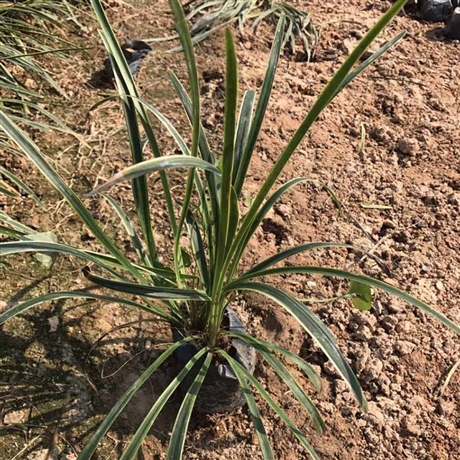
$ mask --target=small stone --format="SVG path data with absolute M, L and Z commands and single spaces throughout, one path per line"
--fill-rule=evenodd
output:
M 366 381 L 369 381 L 377 379 L 380 375 L 383 369 L 383 362 L 377 358 L 373 358 L 367 362 L 366 366 L 364 370 L 364 377 Z
M 442 281 L 438 280 L 435 285 L 436 289 L 440 292 L 444 289 L 444 286 Z
M 50 327 L 49 332 L 56 332 L 58 328 L 59 324 L 59 318 L 57 315 L 49 318 L 48 317 L 48 322 Z
M 274 207 L 275 212 L 283 218 L 283 220 L 287 220 L 289 216 L 290 212 L 290 210 L 288 206 L 281 204 Z
M 434 22 L 442 22 L 448 19 L 451 12 L 453 8 L 452 0 L 421 0 L 419 3 L 419 15 L 420 19 L 427 21 Z
M 414 344 L 408 341 L 401 340 L 396 343 L 394 348 L 397 353 L 403 356 L 409 354 L 414 350 L 415 346 Z
M 398 313 L 404 310 L 404 306 L 402 302 L 398 299 L 394 298 L 391 298 L 388 300 L 387 307 L 390 313 Z
M 447 37 L 453 39 L 460 40 L 460 7 L 456 7 L 454 11 L 447 24 L 443 31 L 443 34 Z
M 5 414 L 3 420 L 4 425 L 19 424 L 24 423 L 27 419 L 27 410 L 17 410 Z
M 368 403 L 368 412 L 364 417 L 365 420 L 378 426 L 383 426 L 385 423 L 385 416 L 384 414 L 375 402 L 372 401 Z
M 460 206 L 460 194 L 457 194 L 453 193 L 449 195 L 448 194 L 447 200 L 450 205 L 456 206 Z M 0 303 L 0 310 L 1 308 L 1 301 Z
M 420 425 L 417 420 L 418 419 L 414 416 L 407 416 L 403 419 L 402 424 L 403 428 L 409 433 L 416 436 L 420 435 L 422 432 Z
M 420 150 L 420 146 L 418 141 L 414 138 L 409 138 L 407 139 L 400 139 L 398 142 L 397 147 L 400 152 L 405 155 L 412 157 L 416 156 L 419 152 Z

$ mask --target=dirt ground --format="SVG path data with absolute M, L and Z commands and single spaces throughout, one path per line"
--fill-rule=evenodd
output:
M 378 45 L 405 29 L 408 37 L 345 90 L 318 120 L 285 171 L 284 179 L 305 175 L 317 182 L 294 189 L 274 210 L 257 233 L 243 262 L 244 268 L 291 245 L 314 241 L 348 242 L 376 253 L 388 268 L 386 274 L 369 259 L 361 259 L 345 251 L 329 250 L 298 256 L 291 261 L 347 268 L 376 276 L 409 291 L 460 323 L 460 66 L 460 43 L 441 39 L 440 24 L 423 24 L 404 14 L 399 16 L 378 40 Z M 237 309 L 251 332 L 264 339 L 273 339 L 312 362 L 323 378 L 324 388 L 318 395 L 298 374 L 329 426 L 326 435 L 317 435 L 291 395 L 270 370 L 258 364 L 256 374 L 306 434 L 323 459 L 460 459 L 460 373 L 454 376 L 449 387 L 441 389 L 447 372 L 460 356 L 460 340 L 435 321 L 400 301 L 377 292 L 371 312 L 358 312 L 347 301 L 312 305 L 314 311 L 331 329 L 360 380 L 370 405 L 366 415 L 321 353 L 288 315 L 256 296 L 245 296 Z M 149 317 L 114 305 L 66 301 L 40 307 L 6 324 L 0 331 L 0 460 L 45 459 L 50 445 L 56 446 L 50 458 L 72 460 L 110 407 L 171 338 L 168 328 Z M 80 135 L 80 139 L 49 133 L 34 133 L 37 142 L 74 189 L 82 193 L 130 161 L 121 112 L 116 102 L 89 109 L 112 90 L 91 87 L 91 76 L 101 68 L 105 54 L 92 19 L 82 9 L 81 22 L 86 25 L 69 36 L 75 43 L 92 47 L 84 55 L 53 63 L 54 74 L 69 96 L 67 101 L 57 99 L 46 108 L 63 117 Z M 328 2 L 300 0 L 295 5 L 310 12 L 317 25 L 324 25 L 314 60 L 308 64 L 301 55 L 282 55 L 271 102 L 244 193 L 250 198 L 329 78 L 370 25 L 388 8 L 391 2 L 359 0 Z M 246 408 L 227 415 L 193 416 L 184 459 L 262 459 Z M 24 160 L 2 152 L 0 161 L 30 183 L 50 208 L 44 213 L 27 201 L 0 203 L 0 208 L 37 229 L 54 231 L 66 242 L 95 248 L 95 244 L 68 208 Z M 0 269 L 0 306 L 41 293 L 89 286 L 80 273 L 81 261 L 59 257 L 49 273 L 32 262 L 32 256 L 8 261 L 12 266 Z M 199 69 L 202 73 L 203 120 L 216 153 L 221 147 L 224 64 L 222 37 L 219 33 L 197 47 Z M 166 75 L 170 68 L 184 81 L 185 69 L 178 54 L 167 54 L 163 43 L 146 59 L 138 79 L 141 94 L 186 132 L 186 122 Z M 172 34 L 167 1 L 149 2 L 138 0 L 127 6 L 113 6 L 108 13 L 120 39 L 148 39 Z M 175 363 L 169 363 L 142 390 L 103 442 L 96 459 L 116 459 L 156 396 L 175 373 Z M 274 28 L 266 25 L 256 33 L 236 34 L 241 90 L 260 89 Z M 294 277 L 272 281 L 305 298 L 323 299 L 346 291 L 346 283 L 314 277 Z M 278 459 L 289 460 L 308 458 L 280 421 L 262 402 L 260 407 Z M 174 398 L 155 425 L 139 458 L 157 460 L 165 458 L 168 436 L 181 400 Z M 116 218 L 101 199 L 86 202 L 122 246 L 129 243 Z M 163 255 L 167 260 L 169 251 L 159 184 L 151 180 L 157 238 L 165 241 Z M 128 187 L 123 185 L 111 191 L 127 210 L 132 210 Z M 158 126 L 158 139 L 165 153 L 174 153 L 171 138 Z M 340 210 L 320 183 L 331 188 L 341 202 Z M 366 209 L 363 205 L 387 205 L 390 209 Z

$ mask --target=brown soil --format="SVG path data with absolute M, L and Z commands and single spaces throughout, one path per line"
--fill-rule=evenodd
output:
M 378 40 L 379 45 L 405 28 L 408 32 L 406 39 L 340 94 L 316 123 L 285 172 L 284 179 L 300 176 L 315 178 L 315 184 L 296 188 L 284 198 L 258 231 L 243 262 L 244 268 L 290 245 L 314 241 L 348 242 L 376 253 L 389 268 L 386 274 L 373 262 L 342 251 L 323 251 L 295 257 L 292 262 L 344 267 L 374 275 L 409 291 L 460 323 L 460 167 L 459 152 L 460 44 L 441 40 L 438 27 L 400 15 Z M 323 437 L 314 433 L 308 419 L 270 369 L 259 363 L 255 373 L 307 435 L 323 459 L 460 459 L 460 372 L 443 392 L 439 391 L 449 368 L 460 356 L 459 339 L 435 321 L 398 300 L 377 292 L 371 312 L 357 312 L 347 301 L 312 305 L 312 309 L 331 329 L 359 377 L 369 403 L 369 414 L 362 413 L 344 383 L 293 320 L 273 305 L 253 295 L 242 299 L 239 311 L 250 332 L 289 348 L 312 362 L 324 380 L 324 390 L 317 395 L 297 372 L 326 420 L 328 431 Z M 6 324 L 0 331 L 0 459 L 44 459 L 50 443 L 56 447 L 50 458 L 75 459 L 85 440 L 121 394 L 133 382 L 171 338 L 169 328 L 140 313 L 113 305 L 83 302 L 58 302 L 37 308 Z M 245 193 L 250 198 L 323 87 L 353 45 L 390 4 L 386 1 L 354 0 L 332 3 L 300 0 L 298 6 L 311 12 L 317 24 L 347 19 L 324 28 L 314 62 L 286 54 L 281 59 L 274 90 Z M 122 113 L 114 101 L 90 111 L 90 107 L 111 90 L 96 90 L 86 83 L 102 65 L 105 55 L 101 42 L 86 55 L 55 63 L 54 73 L 69 94 L 69 101 L 57 100 L 47 108 L 65 118 L 84 140 L 48 133 L 33 133 L 38 143 L 75 190 L 84 192 L 129 162 L 129 152 L 124 135 Z M 227 415 L 194 416 L 187 441 L 185 459 L 261 459 L 246 408 Z M 77 245 L 96 245 L 68 209 L 25 160 L 2 152 L 1 160 L 36 188 L 50 208 L 45 214 L 27 201 L 3 204 L 5 211 L 42 231 L 55 230 L 61 240 Z M 59 257 L 50 273 L 33 264 L 32 256 L 10 260 L 11 268 L 0 269 L 0 301 L 9 302 L 46 292 L 89 286 L 80 273 L 81 261 Z M 206 73 L 203 88 L 204 122 L 216 152 L 221 144 L 224 66 L 222 39 L 219 33 L 197 48 L 199 68 Z M 187 124 L 165 74 L 173 68 L 183 81 L 186 72 L 179 55 L 164 54 L 160 49 L 147 58 L 138 78 L 141 93 L 186 132 Z M 123 414 L 98 451 L 97 459 L 116 459 L 155 398 L 176 373 L 174 363 L 169 363 L 146 385 Z M 157 37 L 171 34 L 171 21 L 166 0 L 149 5 L 140 0 L 131 2 L 135 7 L 115 6 L 108 12 L 120 39 Z M 237 35 L 241 90 L 260 88 L 274 28 L 266 26 L 254 34 Z M 327 298 L 346 291 L 346 283 L 314 277 L 294 277 L 272 281 L 304 298 Z M 278 459 L 289 460 L 308 458 L 276 416 L 261 402 L 261 410 Z M 168 405 L 146 441 L 141 459 L 164 459 L 169 435 L 180 401 L 177 396 Z M 114 215 L 103 200 L 86 202 L 122 246 L 130 244 Z M 167 240 L 159 185 L 152 181 L 158 240 Z M 87 28 L 69 36 L 78 44 L 96 44 L 95 23 L 82 13 Z M 123 185 L 111 192 L 127 210 L 132 209 L 128 187 Z M 335 191 L 342 205 L 341 213 L 325 189 L 316 184 L 325 184 Z M 160 127 L 159 141 L 170 154 L 175 147 Z M 390 210 L 363 209 L 362 204 L 389 204 Z M 365 148 L 360 148 L 361 126 L 366 134 Z M 166 260 L 170 251 L 165 242 L 163 254 Z

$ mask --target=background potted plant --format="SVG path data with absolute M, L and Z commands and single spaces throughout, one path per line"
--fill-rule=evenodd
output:
M 172 431 L 168 459 L 181 459 L 190 418 L 201 389 L 221 393 L 220 409 L 231 392 L 228 410 L 246 400 L 264 459 L 274 457 L 253 393 L 254 389 L 281 418 L 313 458 L 319 458 L 306 438 L 252 373 L 255 351 L 283 380 L 309 415 L 315 428 L 324 431 L 324 423 L 314 404 L 280 359 L 279 354 L 298 366 L 319 390 L 321 382 L 318 375 L 306 361 L 285 349 L 252 336 L 245 331 L 230 307 L 240 293 L 252 291 L 267 297 L 293 315 L 321 349 L 353 392 L 362 408 L 366 411 L 366 401 L 358 381 L 327 327 L 301 302 L 291 295 L 259 280 L 273 275 L 299 273 L 323 275 L 350 280 L 350 293 L 357 308 L 370 309 L 371 286 L 402 298 L 459 333 L 460 328 L 429 306 L 395 287 L 376 279 L 334 268 L 311 266 L 276 266 L 282 261 L 296 254 L 316 249 L 350 246 L 331 242 L 309 243 L 282 251 L 240 274 L 239 265 L 249 241 L 266 214 L 283 194 L 307 178 L 297 178 L 280 185 L 272 192 L 283 169 L 315 120 L 344 86 L 402 37 L 398 36 L 353 70 L 361 55 L 404 4 L 405 0 L 398 0 L 365 36 L 329 82 L 272 168 L 246 213 L 242 216 L 238 204 L 267 106 L 281 49 L 285 24 L 282 16 L 277 28 L 266 73 L 256 106 L 254 91 L 246 91 L 238 113 L 238 79 L 236 54 L 231 32 L 226 30 L 226 72 L 223 152 L 217 159 L 210 147 L 200 120 L 199 84 L 192 42 L 179 0 L 170 0 L 188 69 L 190 96 L 174 74 L 169 75 L 190 121 L 192 132 L 190 147 L 166 117 L 140 98 L 126 60 L 98 0 L 91 0 L 102 29 L 102 37 L 109 52 L 121 102 L 124 108 L 132 155 L 132 164 L 87 195 L 94 196 L 123 181 L 131 181 L 141 233 L 137 232 L 120 206 L 109 195 L 103 195 L 120 217 L 136 251 L 137 261 L 129 259 L 102 229 L 80 199 L 55 171 L 30 138 L 6 115 L 0 113 L 0 124 L 3 130 L 68 202 L 104 249 L 105 253 L 92 251 L 41 239 L 21 241 L 21 232 L 12 226 L 9 235 L 19 239 L 0 243 L 0 256 L 28 252 L 69 254 L 80 258 L 107 275 L 94 274 L 87 265 L 82 271 L 88 280 L 109 290 L 112 294 L 99 294 L 82 291 L 70 291 L 51 293 L 17 304 L 0 315 L 0 324 L 36 305 L 56 299 L 75 298 L 91 298 L 123 304 L 146 311 L 171 324 L 176 339 L 145 371 L 112 408 L 79 455 L 80 460 L 91 458 L 105 434 L 136 392 L 168 358 L 176 354 L 182 364 L 179 372 L 157 399 L 122 454 L 121 459 L 134 459 L 145 437 L 170 397 L 182 383 L 188 383 Z M 160 262 L 150 216 L 149 192 L 146 175 L 158 171 L 162 183 L 174 242 L 173 263 L 171 269 Z M 161 156 L 149 116 L 151 112 L 172 134 L 182 155 Z M 165 170 L 186 167 L 188 175 L 181 200 L 173 199 Z M 187 229 L 191 255 L 182 246 L 183 232 Z M 145 160 L 143 150 L 147 142 L 155 158 Z M 136 295 L 133 300 L 120 294 Z M 204 404 L 202 410 L 213 410 Z

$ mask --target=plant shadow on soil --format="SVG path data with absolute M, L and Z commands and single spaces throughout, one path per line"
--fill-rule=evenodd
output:
M 116 314 L 117 306 L 111 304 L 108 309 L 93 301 L 78 302 L 61 299 L 40 313 L 28 312 L 7 322 L 0 331 L 0 418 L 0 459 L 11 458 L 23 449 L 22 458 L 28 458 L 37 448 L 48 449 L 57 441 L 60 447 L 75 453 L 75 446 L 81 446 L 88 440 L 103 418 L 128 388 L 156 358 L 170 339 L 166 326 L 151 325 L 153 320 L 141 317 L 126 323 L 126 316 Z M 175 360 L 171 357 L 136 394 L 118 418 L 109 434 L 101 444 L 99 454 L 120 456 L 124 446 L 134 433 L 154 402 L 178 372 Z M 180 404 L 179 389 L 174 394 L 160 414 L 151 431 L 155 438 L 152 455 L 163 451 Z M 18 292 L 10 301 L 18 302 L 32 289 L 39 287 L 48 277 L 44 276 Z M 206 425 L 209 418 L 193 414 L 190 429 Z M 111 317 L 118 317 L 123 324 L 109 321 Z M 92 332 L 87 331 L 90 324 L 95 326 Z M 148 458 L 141 451 L 138 458 Z M 31 442 L 38 436 L 37 442 Z M 99 336 L 88 336 L 92 333 Z

